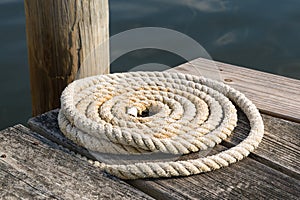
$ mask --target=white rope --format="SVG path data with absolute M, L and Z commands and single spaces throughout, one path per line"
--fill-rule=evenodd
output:
M 176 154 L 187 154 L 213 147 L 229 136 L 237 124 L 237 111 L 231 101 L 241 108 L 248 118 L 250 122 L 251 129 L 248 137 L 238 145 L 234 147 L 211 156 L 192 160 L 165 162 L 146 162 L 131 164 L 110 164 L 95 162 L 97 166 L 110 173 L 124 179 L 131 179 L 153 177 L 185 176 L 218 169 L 240 160 L 245 157 L 258 146 L 263 136 L 264 130 L 262 119 L 254 104 L 241 93 L 222 83 L 201 77 L 177 73 L 159 72 L 131 72 L 96 76 L 74 81 L 64 91 L 61 97 L 61 108 L 58 119 L 60 128 L 65 135 L 79 145 L 96 152 L 118 154 L 137 154 L 149 152 L 158 152 Z M 151 110 L 151 115 L 146 117 L 136 116 L 135 109 L 139 115 L 146 110 Z

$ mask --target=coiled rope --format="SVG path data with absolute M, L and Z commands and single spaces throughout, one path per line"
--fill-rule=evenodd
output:
M 264 125 L 260 114 L 255 105 L 240 92 L 222 83 L 202 77 L 178 73 L 158 72 L 130 72 L 96 76 L 78 80 L 70 84 L 64 91 L 61 97 L 61 108 L 58 119 L 61 131 L 70 139 L 76 143 L 94 152 L 118 154 L 138 154 L 146 152 L 158 152 L 176 154 L 185 154 L 205 150 L 218 144 L 231 134 L 237 123 L 237 111 L 231 101 L 241 108 L 249 120 L 251 129 L 247 138 L 237 145 L 231 148 L 210 156 L 182 161 L 156 162 L 143 162 L 131 164 L 111 164 L 95 162 L 95 164 L 107 172 L 124 179 L 131 179 L 157 177 L 186 176 L 215 170 L 241 160 L 257 147 L 264 135 Z M 151 112 L 151 116 L 131 116 L 126 110 L 136 108 L 139 114 L 146 110 Z

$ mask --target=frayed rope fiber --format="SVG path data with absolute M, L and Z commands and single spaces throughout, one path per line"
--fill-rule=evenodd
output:
M 61 98 L 61 107 L 58 118 L 60 129 L 66 136 L 77 144 L 95 152 L 118 154 L 140 154 L 146 152 L 159 152 L 173 154 L 187 154 L 204 150 L 215 146 L 231 134 L 237 123 L 237 111 L 232 102 L 241 108 L 249 120 L 251 128 L 249 135 L 242 142 L 235 146 L 211 156 L 181 161 L 155 162 L 140 162 L 132 164 L 111 164 L 95 162 L 97 166 L 109 173 L 124 179 L 131 179 L 161 177 L 186 176 L 214 170 L 227 166 L 242 159 L 255 149 L 261 141 L 264 133 L 264 126 L 260 113 L 253 103 L 238 91 L 220 82 L 202 77 L 178 73 L 160 72 L 129 72 L 95 76 L 82 79 L 72 82 L 63 92 Z M 132 112 L 132 108 L 136 109 L 137 116 L 131 115 L 127 111 Z M 146 109 L 150 113 L 147 117 L 141 115 Z

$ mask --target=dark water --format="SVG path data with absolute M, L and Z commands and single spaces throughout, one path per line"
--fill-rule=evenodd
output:
M 117 0 L 110 0 L 110 34 L 113 35 L 129 29 L 148 26 L 169 28 L 183 33 L 193 38 L 205 48 L 214 60 L 221 61 L 294 78 L 300 79 L 300 0 L 274 0 L 270 1 L 252 0 L 230 0 L 226 1 L 218 0 L 130 0 L 123 1 Z M 25 124 L 31 113 L 29 78 L 27 59 L 24 9 L 23 0 L 0 0 L 0 45 L 0 68 L 1 72 L 0 81 L 1 86 L 0 91 L 0 129 L 19 123 Z M 160 63 L 170 66 L 174 66 L 184 61 L 171 53 L 150 49 L 131 52 L 114 62 L 112 66 L 112 71 L 126 71 L 133 66 L 151 62 Z

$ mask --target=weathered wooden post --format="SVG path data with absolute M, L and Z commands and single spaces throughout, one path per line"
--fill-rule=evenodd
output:
M 59 98 L 66 85 L 76 78 L 79 68 L 88 56 L 90 67 L 81 72 L 80 77 L 98 74 L 109 73 L 109 43 L 107 42 L 109 37 L 109 17 L 108 0 L 25 0 L 28 52 L 30 69 L 31 87 L 33 115 L 37 115 L 58 107 L 59 107 Z M 98 51 L 91 56 L 89 56 L 98 46 L 101 43 L 101 52 Z

